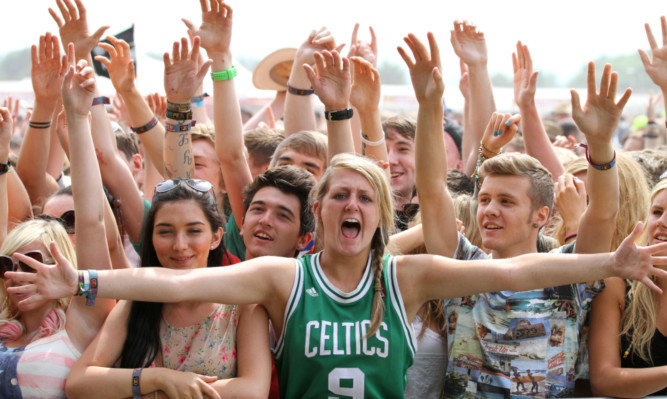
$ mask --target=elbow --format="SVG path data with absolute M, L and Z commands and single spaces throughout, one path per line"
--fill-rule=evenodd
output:
M 65 389 L 66 397 L 74 399 L 81 397 L 85 397 L 85 393 L 81 389 L 86 385 L 82 379 L 81 373 L 71 372 L 67 378 L 65 385 Z

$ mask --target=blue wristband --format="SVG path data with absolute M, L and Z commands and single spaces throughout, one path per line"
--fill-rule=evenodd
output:
M 131 384 L 132 382 L 132 394 L 133 399 L 141 399 L 140 377 L 142 370 L 142 368 L 137 368 L 133 370 Z
M 90 280 L 90 290 L 89 290 L 86 302 L 86 306 L 94 306 L 94 303 L 96 298 L 98 286 L 97 270 L 89 270 Z

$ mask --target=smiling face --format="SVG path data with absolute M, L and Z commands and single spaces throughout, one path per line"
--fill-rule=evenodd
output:
M 399 133 L 392 127 L 385 127 L 386 140 L 387 150 L 391 176 L 390 182 L 393 193 L 396 197 L 396 206 L 401 205 L 410 201 L 415 185 L 415 144 L 413 140 L 404 136 Z
M 538 229 L 532 226 L 536 222 L 540 227 L 544 224 L 548 215 L 548 206 L 532 210 L 532 202 L 528 194 L 531 180 L 527 177 L 511 175 L 488 175 L 484 180 L 478 196 L 478 204 L 477 219 L 484 247 L 491 249 L 495 257 L 504 258 L 537 251 L 536 244 Z
M 159 262 L 164 267 L 176 269 L 191 269 L 207 266 L 209 251 L 217 247 L 220 243 L 222 236 L 222 228 L 214 232 L 203 211 L 195 200 L 179 200 L 181 201 L 165 202 L 156 212 L 153 227 L 152 242 Z
M 367 256 L 373 236 L 380 225 L 380 217 L 375 190 L 366 178 L 358 172 L 348 169 L 340 169 L 333 172 L 328 190 L 322 199 L 315 204 L 315 211 L 318 215 L 324 236 L 324 243 L 325 249 L 345 256 L 353 256 L 358 255 Z
M 293 257 L 298 249 L 305 247 L 313 236 L 309 233 L 300 235 L 301 222 L 300 217 L 301 204 L 298 197 L 293 194 L 286 193 L 273 186 L 266 186 L 257 191 L 250 202 L 244 217 L 241 233 L 246 247 L 246 260 L 261 256 L 274 256 Z
M 655 195 L 651 204 L 650 211 L 647 223 L 648 241 L 650 245 L 667 242 L 667 189 L 664 189 Z

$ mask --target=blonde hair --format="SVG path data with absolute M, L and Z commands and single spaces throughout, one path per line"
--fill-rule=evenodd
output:
M 653 363 L 651 352 L 651 342 L 656 330 L 657 299 L 657 294 L 655 293 L 643 283 L 636 281 L 632 281 L 630 290 L 627 297 L 627 302 L 621 320 L 621 335 L 625 335 L 630 343 L 633 356 L 637 355 L 643 360 L 647 362 Z M 655 186 L 651 193 L 650 202 L 652 204 L 658 194 L 667 188 L 667 180 L 663 180 Z M 648 245 L 650 237 L 648 235 L 646 223 L 638 242 L 643 245 Z
M 646 220 L 650 203 L 649 196 L 650 191 L 641 168 L 631 157 L 621 152 L 617 152 L 616 157 L 616 167 L 618 168 L 619 180 L 619 210 L 617 216 L 614 233 L 612 238 L 610 250 L 615 250 L 621 243 L 625 237 L 631 233 L 638 221 Z M 588 171 L 588 163 L 584 157 L 581 157 L 567 164 L 566 169 L 567 173 L 575 174 Z M 562 220 L 555 228 L 556 232 L 554 236 L 562 245 L 565 234 L 564 226 Z
M 350 170 L 361 174 L 371 185 L 375 193 L 375 202 L 378 206 L 378 210 L 380 218 L 380 224 L 373 236 L 371 243 L 371 252 L 372 258 L 371 265 L 374 276 L 374 292 L 371 313 L 371 324 L 366 336 L 371 336 L 379 329 L 384 315 L 384 303 L 382 298 L 383 258 L 390 234 L 394 226 L 392 192 L 385 172 L 371 160 L 350 154 L 338 154 L 332 158 L 329 166 L 319 182 L 312 191 L 311 201 L 321 203 L 327 193 L 336 172 L 340 170 Z M 322 227 L 318 225 L 318 237 L 323 237 Z M 321 206 L 316 212 L 321 213 Z
M 0 254 L 10 256 L 19 249 L 33 243 L 40 243 L 45 247 L 47 255 L 53 258 L 49 248 L 50 242 L 55 242 L 60 252 L 76 268 L 76 254 L 66 231 L 60 222 L 56 220 L 38 219 L 33 219 L 20 224 L 8 234 L 0 249 Z M 18 339 L 25 331 L 25 327 L 21 321 L 21 314 L 16 305 L 10 301 L 4 284 L 1 284 L 0 294 L 2 306 L 0 310 L 0 339 Z M 31 341 L 50 335 L 65 327 L 65 311 L 69 302 L 69 298 L 62 298 L 55 302 L 55 306 L 43 320 L 38 333 Z

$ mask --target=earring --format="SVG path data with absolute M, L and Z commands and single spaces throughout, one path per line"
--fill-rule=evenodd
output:
M 536 228 L 540 227 L 539 226 L 538 223 L 533 223 L 533 227 Z

